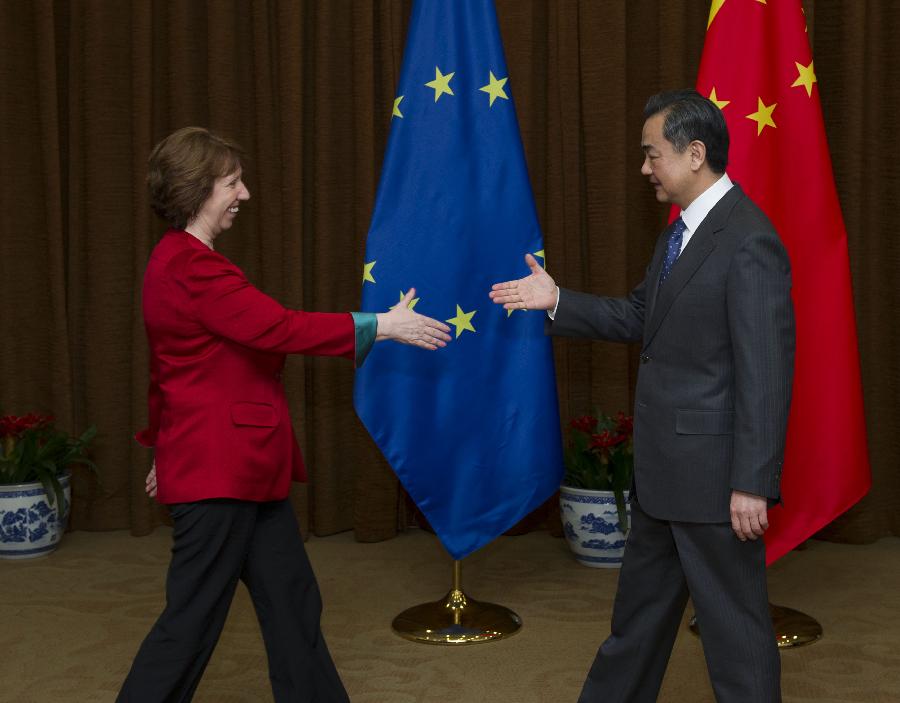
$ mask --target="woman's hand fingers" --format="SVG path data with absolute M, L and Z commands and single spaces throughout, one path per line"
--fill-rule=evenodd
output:
M 430 333 L 435 337 L 444 341 L 450 341 L 450 327 L 444 323 L 425 316 L 421 316 L 424 320 Z
M 376 339 L 390 339 L 401 343 L 414 345 L 431 351 L 444 346 L 451 340 L 450 333 L 450 327 L 444 323 L 415 312 L 408 307 L 415 295 L 415 289 L 411 288 L 401 299 L 399 303 L 391 308 L 388 312 L 378 314 L 378 329 Z
M 411 339 L 411 343 L 430 350 L 434 350 L 440 347 L 445 347 L 447 343 L 451 341 L 449 333 L 450 329 L 446 324 L 420 314 L 416 314 L 416 323 L 419 328 Z
M 156 497 L 157 493 L 157 485 L 156 474 L 155 459 L 151 466 L 151 468 L 145 480 L 145 490 L 149 497 Z

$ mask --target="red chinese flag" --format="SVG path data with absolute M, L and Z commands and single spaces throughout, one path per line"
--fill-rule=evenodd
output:
M 796 323 L 795 373 L 782 484 L 783 505 L 770 511 L 770 527 L 765 535 L 769 565 L 857 503 L 871 485 L 846 234 L 834 182 L 801 0 L 713 0 L 696 90 L 716 102 L 727 120 L 731 142 L 728 173 L 771 218 L 791 259 Z

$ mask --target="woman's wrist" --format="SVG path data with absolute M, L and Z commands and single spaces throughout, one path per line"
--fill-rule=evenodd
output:
M 376 332 L 375 341 L 382 341 L 390 338 L 390 319 L 387 317 L 388 313 L 376 313 Z
M 357 368 L 361 366 L 376 340 L 377 320 L 376 314 L 369 312 L 352 312 L 351 315 L 353 319 L 355 331 L 355 365 Z

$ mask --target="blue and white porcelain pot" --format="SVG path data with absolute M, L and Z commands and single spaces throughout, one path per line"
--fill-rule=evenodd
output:
M 612 491 L 603 491 L 575 488 L 564 485 L 560 487 L 560 504 L 563 527 L 567 541 L 577 560 L 585 566 L 605 568 L 617 568 L 621 566 L 626 537 L 621 528 L 614 495 Z M 630 521 L 630 506 L 627 502 L 629 493 L 625 490 L 626 510 Z
M 66 500 L 60 515 L 55 500 L 52 506 L 41 482 L 10 485 L 0 485 L 0 558 L 13 559 L 21 559 L 43 556 L 55 550 L 67 525 L 71 500 L 70 475 L 67 471 L 60 479 Z

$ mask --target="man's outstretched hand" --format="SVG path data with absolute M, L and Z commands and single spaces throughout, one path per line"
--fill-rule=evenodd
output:
M 489 295 L 493 302 L 501 305 L 508 310 L 522 309 L 527 310 L 553 310 L 557 302 L 557 287 L 555 282 L 537 262 L 531 254 L 526 254 L 525 261 L 531 271 L 530 275 L 517 280 L 494 284 Z

